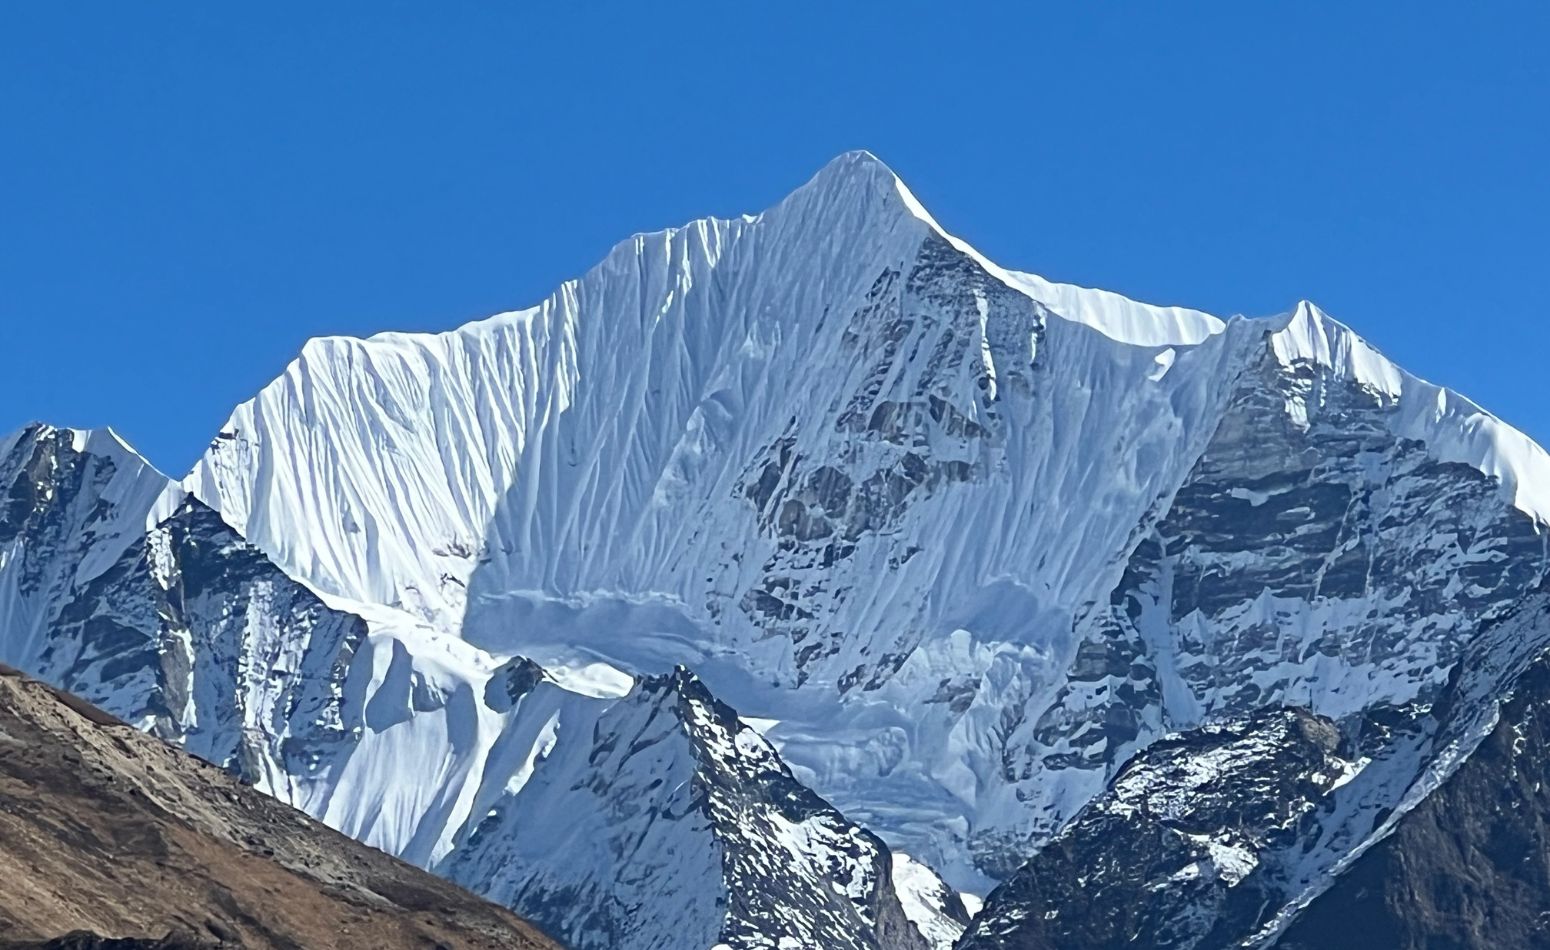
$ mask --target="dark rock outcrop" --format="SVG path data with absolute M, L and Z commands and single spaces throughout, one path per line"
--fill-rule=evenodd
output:
M 1104 792 L 1007 882 L 995 890 L 958 945 L 962 950 L 1018 950 L 1044 948 L 1196 947 L 1234 915 L 1234 888 L 1258 869 L 1264 856 L 1303 836 L 1325 797 L 1348 772 L 1349 763 L 1339 755 L 1342 738 L 1332 722 L 1300 709 L 1267 710 L 1158 741 L 1126 765 Z
M 1498 721 L 1471 756 L 1436 790 L 1400 820 L 1391 834 L 1356 859 L 1331 889 L 1312 902 L 1292 923 L 1275 945 L 1283 950 L 1388 950 L 1461 950 L 1550 947 L 1550 654 L 1544 654 L 1527 669 L 1502 707 Z

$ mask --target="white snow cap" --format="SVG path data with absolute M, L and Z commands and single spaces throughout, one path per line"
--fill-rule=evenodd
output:
M 1540 523 L 1550 525 L 1550 456 L 1531 439 L 1456 392 L 1423 380 L 1398 367 L 1343 323 L 1336 321 L 1310 301 L 1302 300 L 1271 338 L 1272 351 L 1286 366 L 1302 362 L 1331 369 L 1337 377 L 1350 380 L 1396 403 L 1397 413 L 1393 428 L 1398 435 L 1425 443 L 1437 460 L 1465 464 L 1497 480 L 1511 503 Z
M 1425 442 L 1438 460 L 1468 465 L 1497 480 L 1512 503 L 1539 522 L 1550 525 L 1550 456 L 1534 441 L 1458 393 L 1432 384 L 1403 370 L 1350 329 L 1307 300 L 1301 300 L 1287 316 L 1264 318 L 1267 325 L 1282 324 L 1270 337 L 1273 353 L 1286 365 L 1302 360 L 1325 368 L 1400 403 L 1398 434 Z M 989 273 L 1038 302 L 1063 319 L 1090 327 L 1118 342 L 1155 348 L 1198 344 L 1226 328 L 1223 318 L 1190 308 L 1142 303 L 1113 292 L 1054 282 L 1035 274 L 1004 269 L 946 230 L 930 214 L 891 168 L 868 150 L 844 152 L 825 166 L 804 188 L 839 189 L 897 195 L 899 207 L 981 265 Z M 1171 366 L 1172 353 L 1158 357 Z
M 1161 346 L 1198 343 L 1223 329 L 1226 323 L 1218 317 L 1188 308 L 1141 303 L 1112 292 L 1053 282 L 1037 275 L 1004 269 L 941 226 L 893 170 L 870 151 L 856 150 L 838 156 L 817 173 L 797 194 L 813 189 L 823 193 L 873 194 L 882 199 L 879 206 L 897 208 L 920 222 L 1007 285 L 1044 305 L 1062 318 L 1093 327 L 1116 341 L 1145 346 Z

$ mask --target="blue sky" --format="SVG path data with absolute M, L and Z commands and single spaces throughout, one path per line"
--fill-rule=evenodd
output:
M 191 4 L 4 4 L 0 17 L 0 430 L 37 418 L 69 425 L 113 425 L 167 471 L 182 474 L 236 403 L 269 381 L 311 335 L 440 328 L 535 302 L 632 232 L 767 207 L 843 149 L 868 147 L 892 165 L 944 225 L 1008 267 L 1225 314 L 1270 314 L 1310 297 L 1416 373 L 1461 390 L 1541 441 L 1550 441 L 1550 335 L 1538 286 L 1550 263 L 1550 4 L 912 3 L 425 4 L 418 3 L 257 4 L 241 12 Z

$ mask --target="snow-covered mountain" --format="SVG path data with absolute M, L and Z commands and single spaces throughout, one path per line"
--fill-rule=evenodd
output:
M 1473 754 L 1391 828 L 1393 833 L 1348 861 L 1337 886 L 1323 892 L 1301 913 L 1281 916 L 1278 946 L 1291 950 L 1336 950 L 1380 946 L 1414 950 L 1436 947 L 1533 947 L 1545 942 L 1550 873 L 1550 732 L 1545 713 L 1550 707 L 1550 654 L 1541 652 L 1508 688 L 1494 691 L 1502 700 L 1499 712 Z M 1543 637 L 1550 637 L 1550 594 L 1549 590 L 1524 607 L 1517 619 L 1520 631 L 1536 624 Z M 1467 712 L 1472 704 L 1465 700 L 1438 711 L 1444 717 Z
M 940 228 L 891 171 L 867 153 L 847 153 L 764 214 L 634 237 L 540 305 L 440 333 L 312 340 L 279 378 L 235 411 L 188 479 L 175 487 L 109 437 L 31 428 L 5 443 L 0 655 L 180 741 L 349 833 L 501 899 L 579 946 L 948 946 L 966 923 L 962 906 L 928 868 L 968 895 L 983 895 L 1108 796 L 1125 762 L 1166 735 L 1235 722 L 1322 722 L 1341 736 L 1343 777 L 1297 863 L 1279 862 L 1271 912 L 1303 906 L 1455 768 L 1484 733 L 1495 693 L 1471 694 L 1476 727 L 1442 743 L 1427 722 L 1465 662 L 1516 670 L 1502 636 L 1550 571 L 1550 459 L 1527 439 L 1460 396 L 1410 376 L 1310 303 L 1258 320 L 1157 307 L 1000 268 Z
M 154 734 L 173 741 L 361 840 L 426 866 L 513 907 L 574 947 L 781 947 L 783 936 L 803 946 L 915 950 L 949 945 L 968 921 L 960 901 L 927 870 L 896 854 L 794 779 L 773 748 L 686 670 L 640 681 L 570 670 L 564 686 L 524 656 L 501 659 L 423 627 L 333 605 L 285 574 L 209 509 L 145 464 L 112 435 L 31 426 L 7 440 L 0 462 L 0 483 L 6 486 L 0 569 L 13 619 L 1 643 L 6 660 L 60 684 Z
M 1341 734 L 1333 723 L 1302 710 L 1282 708 L 1216 723 L 1151 744 L 1127 764 L 1107 791 L 1089 804 L 1022 868 L 994 892 L 961 945 L 965 947 L 1190 947 L 1213 942 L 1216 933 L 1232 925 L 1235 898 L 1253 888 L 1244 882 L 1273 855 L 1295 845 L 1316 808 L 1353 773 L 1356 764 L 1340 756 Z
M 1373 709 L 1345 727 L 1296 707 L 1271 707 L 1207 724 L 1151 744 L 1131 759 L 1106 788 L 991 895 L 957 950 L 1142 946 L 1202 950 L 1233 947 L 1462 947 L 1537 946 L 1542 940 L 1550 876 L 1550 800 L 1539 785 L 1549 768 L 1542 711 L 1550 682 L 1550 583 L 1474 640 L 1432 703 Z
M 695 676 L 681 667 L 667 675 L 643 678 L 629 696 L 599 712 L 593 727 L 560 735 L 534 780 L 504 797 L 441 868 L 453 880 L 475 882 L 488 897 L 563 924 L 556 928 L 580 948 L 716 946 L 862 949 L 879 946 L 924 949 L 930 945 L 920 931 L 956 937 L 967 917 L 956 905 L 933 907 L 894 885 L 894 865 L 887 848 L 793 779 L 769 743 L 706 690 Z M 725 893 L 726 903 L 707 915 L 703 895 Z M 520 685 L 533 681 L 519 672 Z

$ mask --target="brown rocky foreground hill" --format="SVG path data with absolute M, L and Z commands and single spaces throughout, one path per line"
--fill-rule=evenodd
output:
M 416 948 L 537 950 L 557 946 L 515 915 L 431 875 L 352 840 L 232 778 L 219 769 L 137 731 L 98 709 L 0 665 L 0 947 L 236 947 L 299 950 Z

